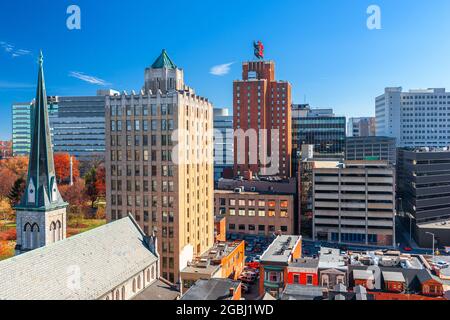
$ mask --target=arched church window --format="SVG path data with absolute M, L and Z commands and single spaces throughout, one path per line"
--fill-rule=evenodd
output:
M 136 293 L 136 279 L 133 279 L 132 287 L 133 293 Z
M 155 273 L 155 267 L 153 264 L 152 268 L 152 272 L 151 270 L 152 274 L 151 276 L 152 280 L 156 278 Z
M 32 237 L 32 241 L 30 249 L 34 249 L 39 247 L 40 235 L 40 230 L 39 226 L 35 223 L 36 224 L 33 224 L 31 231 Z
M 56 224 L 56 241 L 60 241 L 62 238 L 62 226 L 60 221 L 57 221 Z
M 120 300 L 120 292 L 117 288 L 115 295 L 115 300 Z
M 150 269 L 148 269 L 146 270 L 146 274 L 147 280 L 145 281 L 150 282 L 151 280 L 150 273 Z
M 126 298 L 126 289 L 124 285 L 122 288 L 122 300 L 125 300 Z
M 138 285 L 137 283 L 138 289 L 141 289 L 141 277 L 139 274 L 138 279 Z
M 28 224 L 25 224 L 23 231 L 23 239 L 22 244 L 23 248 L 27 249 L 31 249 L 31 243 L 32 229 L 31 224 L 27 223 Z
M 51 241 L 53 244 L 56 240 L 56 226 L 55 222 L 52 222 L 50 226 L 50 229 Z

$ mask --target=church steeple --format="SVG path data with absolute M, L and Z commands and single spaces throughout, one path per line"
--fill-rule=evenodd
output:
M 32 108 L 32 134 L 27 183 L 27 188 L 20 205 L 22 207 L 39 209 L 44 210 L 52 209 L 56 207 L 66 206 L 59 193 L 56 183 L 56 179 L 48 115 L 47 98 L 45 84 L 43 65 L 43 55 L 41 50 L 39 58 L 39 65 L 37 91 L 34 105 Z
M 56 182 L 56 177 L 51 140 L 43 66 L 43 55 L 40 51 L 37 91 L 35 101 L 32 107 L 31 116 L 32 121 L 31 140 L 31 149 L 29 160 L 27 183 L 26 189 L 22 198 L 20 205 L 16 207 L 16 224 L 17 236 L 16 253 L 19 254 L 59 241 L 66 238 L 66 208 L 68 204 L 64 202 L 59 192 Z

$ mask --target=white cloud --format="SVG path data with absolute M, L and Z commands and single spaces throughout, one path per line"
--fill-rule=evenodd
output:
M 32 53 L 30 50 L 20 49 L 15 49 L 15 46 L 6 42 L 2 41 L 0 43 L 0 47 L 8 54 L 10 55 L 14 58 L 23 56 L 28 55 L 32 55 Z
M 217 65 L 211 68 L 210 73 L 210 74 L 218 76 L 222 76 L 228 74 L 230 71 L 230 67 L 235 63 L 233 62 L 231 63 Z
M 87 75 L 81 72 L 75 72 L 73 71 L 69 73 L 69 76 L 89 83 L 92 84 L 103 86 L 107 86 L 111 84 L 102 79 L 98 78 L 94 76 Z

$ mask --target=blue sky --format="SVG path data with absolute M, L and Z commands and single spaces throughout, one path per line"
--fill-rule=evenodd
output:
M 143 83 L 144 68 L 152 63 L 162 48 L 166 48 L 176 64 L 185 69 L 185 81 L 201 95 L 207 97 L 218 107 L 232 107 L 232 81 L 241 77 L 241 62 L 252 59 L 252 41 L 261 39 L 265 44 L 266 58 L 276 61 L 276 78 L 290 81 L 293 86 L 293 101 L 299 103 L 308 102 L 314 107 L 333 107 L 338 114 L 349 116 L 374 115 L 374 97 L 381 94 L 386 86 L 401 86 L 405 88 L 450 87 L 450 18 L 450 1 L 446 0 L 311 0 L 307 1 L 291 0 L 227 0 L 181 1 L 127 0 L 17 0 L 13 1 L 0 1 L 0 127 L 0 139 L 9 139 L 11 135 L 11 104 L 16 101 L 28 101 L 34 97 L 37 72 L 37 56 L 40 48 L 44 50 L 47 90 L 49 95 L 92 95 L 97 89 L 110 87 L 119 90 L 139 90 Z M 366 27 L 367 9 L 372 3 L 381 7 L 382 30 L 370 30 Z M 75 4 L 81 8 L 81 30 L 68 30 L 66 26 L 67 6 Z M 227 75 L 217 76 L 210 73 L 212 67 L 233 62 Z M 103 80 L 108 85 L 93 84 L 73 77 L 80 74 Z

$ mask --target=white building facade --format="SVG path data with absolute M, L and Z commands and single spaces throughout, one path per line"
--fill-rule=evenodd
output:
M 397 141 L 397 147 L 446 147 L 450 145 L 450 92 L 446 92 L 445 88 L 438 88 L 422 90 L 411 90 L 408 92 L 403 92 L 401 87 L 394 88 L 386 88 L 384 94 L 376 98 L 376 136 L 396 137 Z

